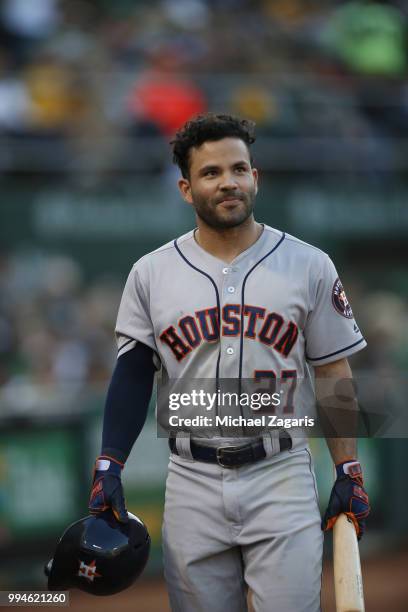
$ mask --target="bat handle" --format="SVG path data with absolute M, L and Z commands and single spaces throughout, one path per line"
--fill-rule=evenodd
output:
M 358 543 L 355 528 L 353 523 L 345 514 L 341 514 L 338 518 L 333 528 L 334 568 L 334 578 L 336 609 L 337 612 L 365 612 L 362 576 Z

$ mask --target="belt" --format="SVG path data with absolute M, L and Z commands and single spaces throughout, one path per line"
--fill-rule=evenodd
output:
M 190 448 L 192 456 L 195 460 L 212 463 L 216 463 L 225 468 L 235 468 L 243 465 L 261 460 L 267 457 L 262 438 L 255 441 L 244 445 L 236 446 L 222 446 L 216 447 L 202 446 L 190 439 Z M 288 450 L 292 448 L 292 440 L 290 436 L 287 432 L 280 432 L 279 437 L 280 451 Z M 176 444 L 176 438 L 170 436 L 169 443 L 171 452 L 178 455 Z

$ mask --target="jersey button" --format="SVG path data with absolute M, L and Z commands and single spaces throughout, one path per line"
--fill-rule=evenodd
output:
M 222 270 L 222 273 L 225 275 L 229 273 L 230 272 L 230 268 L 226 267 L 225 266 Z
M 232 347 L 228 347 L 226 351 L 228 355 L 230 355 L 234 354 L 234 349 Z
M 235 292 L 235 288 L 231 286 L 230 285 L 227 289 L 227 290 L 229 293 L 233 293 Z

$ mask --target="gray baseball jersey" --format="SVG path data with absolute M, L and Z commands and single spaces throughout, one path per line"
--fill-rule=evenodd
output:
M 141 258 L 133 267 L 128 278 L 120 306 L 116 330 L 120 356 L 139 340 L 152 348 L 167 377 L 191 379 L 222 379 L 237 378 L 262 380 L 271 377 L 281 380 L 288 391 L 301 380 L 301 394 L 297 394 L 296 403 L 303 403 L 301 414 L 311 408 L 314 401 L 313 385 L 309 365 L 320 365 L 348 356 L 363 348 L 366 344 L 357 325 L 334 266 L 326 254 L 315 247 L 265 225 L 264 230 L 258 241 L 241 254 L 230 264 L 226 264 L 202 249 L 195 240 L 193 231 Z M 283 406 L 282 411 L 290 414 L 290 406 Z

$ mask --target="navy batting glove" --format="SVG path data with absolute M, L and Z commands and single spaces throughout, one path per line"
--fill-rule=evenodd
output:
M 365 518 L 369 515 L 370 509 L 368 496 L 363 486 L 363 477 L 360 463 L 355 460 L 350 460 L 336 465 L 337 478 L 332 489 L 327 509 L 323 518 L 321 525 L 322 530 L 326 531 L 332 529 L 338 517 L 341 513 L 345 513 L 353 522 L 359 541 L 363 535 L 365 530 Z
M 91 514 L 98 514 L 110 509 L 118 521 L 125 523 L 129 521 L 125 503 L 121 479 L 121 472 L 124 467 L 122 463 L 111 457 L 103 455 L 97 458 L 95 464 L 93 480 L 89 503 L 89 510 Z

